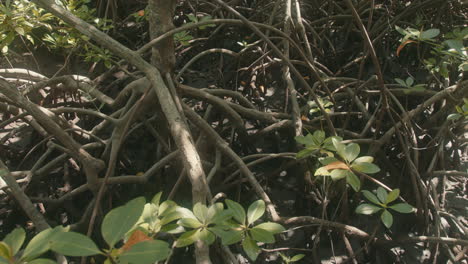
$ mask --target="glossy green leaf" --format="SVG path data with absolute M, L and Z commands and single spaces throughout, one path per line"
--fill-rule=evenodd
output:
M 358 192 L 360 189 L 361 184 L 360 180 L 353 172 L 347 171 L 347 175 L 348 174 L 346 178 L 347 183 L 352 187 L 355 192 Z
M 178 240 L 177 238 L 176 244 L 176 247 L 181 248 L 179 247 L 184 247 L 192 244 L 199 240 L 199 229 L 195 229 L 197 230 L 192 230 L 185 233 L 180 236 Z
M 256 228 L 260 228 L 266 230 L 271 233 L 273 234 L 277 234 L 285 231 L 285 229 L 282 225 L 272 222 L 264 222 L 266 223 L 262 223 L 254 227 Z
M 359 214 L 370 215 L 374 214 L 383 208 L 379 207 L 378 207 L 374 205 L 365 203 L 364 204 L 361 204 L 356 208 L 355 212 Z
M 206 219 L 208 214 L 208 209 L 206 205 L 200 203 L 196 203 L 193 208 L 193 212 L 196 217 L 201 221 L 199 222 L 206 223 Z
M 394 201 L 398 198 L 400 194 L 400 190 L 399 189 L 395 189 L 388 193 L 385 203 L 386 204 L 388 204 Z
M 305 256 L 305 254 L 298 254 L 294 256 L 290 259 L 290 262 L 296 262 L 304 258 Z
M 345 147 L 344 152 L 342 156 L 344 159 L 350 163 L 358 156 L 360 152 L 360 148 L 358 144 L 354 143 L 350 143 Z
M 265 212 L 265 202 L 262 200 L 257 200 L 249 206 L 247 213 L 247 224 L 249 225 L 253 223 L 261 217 L 262 217 Z
M 384 188 L 380 187 L 379 186 L 377 190 L 376 193 L 377 191 L 377 196 L 379 199 L 381 203 L 385 204 L 385 202 L 387 199 L 387 192 Z
M 227 199 L 225 201 L 229 209 L 232 213 L 234 218 L 238 223 L 245 224 L 246 218 L 246 214 L 244 208 L 238 203 L 234 201 Z
M 412 213 L 414 210 L 414 208 L 410 205 L 406 203 L 399 203 L 388 207 L 398 212 L 403 213 Z
M 78 257 L 83 256 L 89 256 L 94 255 L 101 254 L 101 252 L 94 242 L 88 237 L 82 234 L 74 232 L 61 232 L 53 236 L 50 243 L 50 248 L 51 250 L 66 256 Z
M 191 218 L 183 218 L 178 221 L 178 224 L 184 227 L 193 228 L 198 228 L 202 226 L 203 225 L 199 220 Z
M 381 216 L 381 220 L 384 225 L 388 228 L 390 228 L 392 226 L 393 222 L 393 217 L 391 213 L 389 211 L 385 210 L 384 210 Z
M 124 263 L 152 264 L 158 261 L 165 260 L 170 254 L 171 250 L 167 242 L 156 240 L 146 241 L 140 242 L 132 246 L 130 249 L 119 256 L 119 260 Z
M 376 165 L 372 163 L 364 162 L 354 162 L 350 167 L 357 171 L 368 174 L 372 174 L 376 173 L 380 171 L 380 168 Z
M 249 232 L 252 238 L 256 241 L 267 243 L 274 243 L 275 241 L 274 235 L 268 231 L 267 230 L 255 227 L 253 228 L 251 228 Z
M 242 246 L 245 252 L 250 259 L 254 261 L 256 260 L 261 250 L 260 249 L 254 240 L 253 241 L 250 237 L 246 237 L 242 243 Z
M 145 204 L 145 197 L 139 197 L 130 201 L 123 206 L 118 207 L 112 210 L 105 216 L 101 226 L 101 232 L 104 239 L 106 241 L 110 248 L 113 248 L 116 243 L 123 238 L 126 233 L 133 227 L 140 217 L 143 211 Z
M 10 232 L 4 239 L 3 242 L 4 242 L 9 245 L 9 246 L 12 251 L 12 255 L 15 255 L 19 250 L 23 244 L 26 236 L 26 234 L 23 228 L 19 227 Z
M 371 163 L 375 160 L 374 159 L 372 156 L 364 156 L 360 157 L 354 160 L 354 163 L 360 163 L 364 162 Z

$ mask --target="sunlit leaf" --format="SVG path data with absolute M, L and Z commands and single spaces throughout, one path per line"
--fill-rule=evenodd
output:
M 400 194 L 400 190 L 399 189 L 395 189 L 388 193 L 385 203 L 386 204 L 388 204 L 392 202 L 398 198 Z
M 249 206 L 247 213 L 247 224 L 249 224 L 249 225 L 253 223 L 261 217 L 265 212 L 265 202 L 262 200 L 257 200 Z
M 244 208 L 238 203 L 234 201 L 227 199 L 225 201 L 229 209 L 232 213 L 234 218 L 238 223 L 245 224 L 246 218 L 246 214 Z
M 370 215 L 375 213 L 382 209 L 381 207 L 378 207 L 374 205 L 365 203 L 364 204 L 360 204 L 356 209 L 355 212 L 359 214 Z
M 26 236 L 26 234 L 23 228 L 19 227 L 17 228 L 16 228 L 5 237 L 3 241 L 4 242 L 9 245 L 10 248 L 12 252 L 12 255 L 15 255 L 19 250 L 23 244 Z

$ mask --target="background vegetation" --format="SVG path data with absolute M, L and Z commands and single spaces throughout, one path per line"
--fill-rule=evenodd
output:
M 467 175 L 468 57 L 466 46 L 468 36 L 466 4 L 457 0 L 366 1 L 300 0 L 151 0 L 145 1 L 97 0 L 1 0 L 0 5 L 0 221 L 0 263 L 178 263 L 467 263 Z

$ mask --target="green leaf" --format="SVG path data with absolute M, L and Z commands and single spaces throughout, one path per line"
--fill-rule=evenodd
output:
M 395 81 L 399 84 L 404 87 L 407 87 L 406 82 L 399 78 L 395 78 Z
M 162 197 L 162 192 L 159 192 L 152 198 L 151 203 L 159 207 L 160 203 L 161 195 Z
M 4 258 L 4 259 L 8 260 L 12 259 L 13 255 L 9 246 L 9 245 L 2 241 L 0 241 L 0 257 Z
M 378 207 L 374 205 L 365 203 L 364 204 L 360 204 L 356 209 L 355 212 L 359 214 L 370 215 L 374 214 L 375 213 L 382 209 L 381 207 Z
M 48 259 L 40 258 L 42 259 L 36 259 L 32 261 L 28 262 L 28 264 L 55 264 L 58 262 Z
M 447 40 L 443 42 L 446 43 L 450 49 L 449 51 L 453 52 L 454 51 L 460 54 L 461 55 L 463 55 L 464 45 L 463 46 L 463 41 L 458 39 L 449 39 L 451 40 Z
M 321 145 L 325 138 L 325 132 L 320 130 L 316 130 L 313 134 L 314 143 L 316 143 L 316 145 Z
M 396 25 L 395 26 L 396 31 L 403 35 L 405 35 L 409 34 L 409 32 L 402 28 Z
M 351 166 L 351 168 L 355 169 L 357 171 L 364 173 L 371 174 L 376 173 L 380 171 L 380 168 L 376 165 L 372 163 L 364 162 L 354 162 Z
M 214 234 L 207 229 L 205 228 L 204 228 L 200 230 L 198 239 L 204 242 L 208 245 L 209 245 L 213 244 L 216 238 Z
M 333 181 L 336 181 L 347 177 L 348 175 L 348 170 L 336 169 L 335 169 L 331 171 L 330 175 Z
M 74 232 L 61 232 L 53 236 L 50 243 L 50 248 L 51 250 L 66 256 L 70 256 L 75 257 L 96 255 L 102 253 L 93 241 L 88 237 L 82 234 Z
M 48 229 L 44 230 L 31 239 L 31 240 L 26 247 L 24 251 L 23 255 L 21 259 L 23 261 L 30 261 L 38 257 L 50 249 L 50 243 L 54 236 L 62 232 L 66 229 L 61 226 L 58 226 L 53 229 Z
M 361 183 L 359 179 L 353 172 L 347 171 L 347 175 L 348 174 L 346 178 L 347 183 L 353 188 L 355 192 L 358 192 L 360 189 Z
M 242 240 L 242 236 L 244 232 L 240 230 L 227 230 L 227 231 L 217 227 L 213 227 L 208 229 L 217 235 L 217 236 L 221 238 L 223 246 L 224 245 L 230 245 L 236 243 L 237 243 Z
M 193 228 L 198 228 L 202 226 L 203 225 L 199 220 L 191 218 L 183 218 L 178 221 L 178 224 L 184 227 Z
M 407 87 L 411 87 L 414 83 L 414 79 L 412 77 L 408 77 L 406 80 L 406 82 L 405 82 Z
M 247 224 L 249 225 L 253 223 L 261 217 L 265 212 L 265 202 L 262 200 L 257 200 L 249 206 L 247 213 Z
M 212 217 L 211 223 L 219 224 L 223 224 L 226 221 L 233 217 L 233 214 L 231 210 L 224 210 L 220 212 L 218 212 Z
M 247 255 L 251 260 L 255 261 L 258 256 L 259 252 L 260 254 L 260 249 L 254 240 L 253 241 L 250 237 L 246 237 L 242 243 L 242 246 L 244 250 Z
M 334 145 L 333 140 L 334 139 L 340 142 L 343 140 L 341 137 L 333 136 L 334 137 L 329 137 L 324 140 L 323 144 L 323 148 L 324 148 L 331 151 L 336 151 L 336 149 Z
M 256 241 L 267 243 L 274 243 L 275 241 L 273 234 L 266 230 L 259 228 L 255 227 L 250 229 L 250 234 L 252 238 Z
M 398 212 L 403 213 L 412 213 L 414 210 L 414 208 L 410 205 L 406 203 L 399 203 L 388 207 Z
M 161 222 L 160 223 L 161 225 L 165 225 L 171 222 L 181 218 L 182 216 L 179 211 L 175 211 L 168 214 L 161 218 Z
M 380 204 L 380 202 L 376 196 L 371 192 L 366 190 L 363 190 L 362 192 L 363 194 L 367 199 L 375 204 Z
M 234 201 L 227 199 L 225 201 L 229 209 L 232 213 L 234 218 L 237 222 L 241 224 L 245 224 L 246 216 L 246 214 L 244 208 L 238 203 Z
M 223 212 L 224 206 L 222 203 L 214 203 L 216 204 L 212 204 L 208 209 L 207 216 L 207 223 L 211 223 L 215 222 L 212 220 L 217 216 Z M 230 213 L 230 211 L 227 212 Z M 226 220 L 225 218 L 224 220 Z
M 329 176 L 331 175 L 330 171 L 328 171 L 325 167 L 321 167 L 315 171 L 314 176 Z
M 342 157 L 346 156 L 345 155 L 345 145 L 340 141 L 336 138 L 332 138 L 332 142 L 334 147 L 335 148 L 337 153 Z
M 319 158 L 319 162 L 323 165 L 327 165 L 333 162 L 335 162 L 339 160 L 333 157 L 326 157 L 324 158 Z
M 360 163 L 364 162 L 371 163 L 375 160 L 374 159 L 372 156 L 364 156 L 360 157 L 354 160 L 355 163 Z
M 423 39 L 431 39 L 439 35 L 440 34 L 440 30 L 435 28 L 433 29 L 431 29 L 424 31 L 420 34 L 420 38 Z
M 26 234 L 23 228 L 19 227 L 10 232 L 4 239 L 3 242 L 4 242 L 9 245 L 12 251 L 12 255 L 15 255 L 19 250 L 23 244 L 26 236 Z
M 24 36 L 25 35 L 25 31 L 24 28 L 20 27 L 16 27 L 15 30 L 19 35 Z
M 167 242 L 156 240 L 146 241 L 140 242 L 134 245 L 126 252 L 119 256 L 119 260 L 124 263 L 152 264 L 159 261 L 165 260 L 169 255 L 171 251 Z
M 378 187 L 377 192 L 377 196 L 381 202 L 381 203 L 385 204 L 385 202 L 387 199 L 387 192 L 384 188 L 380 187 Z
M 310 155 L 318 149 L 317 147 L 308 147 L 310 148 L 306 148 L 300 151 L 296 154 L 296 158 L 299 159 L 306 157 Z
M 123 238 L 126 233 L 132 228 L 141 216 L 146 202 L 144 197 L 138 197 L 128 202 L 123 206 L 118 207 L 112 210 L 105 216 L 101 226 L 101 232 L 104 239 L 106 241 L 110 248 L 113 248 L 116 243 Z
M 388 194 L 386 199 L 385 204 L 388 204 L 394 201 L 398 198 L 400 194 L 400 190 L 399 189 L 395 189 L 393 190 L 389 193 Z
M 199 219 L 201 223 L 206 223 L 206 219 L 208 214 L 208 209 L 206 205 L 200 203 L 196 203 L 193 208 L 193 212 L 195 216 Z
M 272 222 L 264 222 L 266 223 L 262 223 L 254 227 L 257 228 L 263 229 L 273 234 L 277 234 L 285 231 L 285 229 L 282 225 Z
M 296 262 L 300 260 L 305 257 L 305 254 L 298 254 L 294 256 L 290 259 L 290 262 Z
M 381 220 L 386 227 L 389 228 L 392 226 L 393 222 L 393 217 L 391 213 L 386 210 L 384 210 L 381 216 Z
M 358 156 L 360 152 L 360 148 L 358 144 L 354 143 L 350 143 L 345 147 L 344 152 L 342 157 L 350 163 Z
M 197 230 L 192 230 L 185 233 L 180 236 L 179 239 L 177 239 L 176 243 L 176 247 L 181 248 L 179 247 L 184 247 L 190 245 L 199 240 L 199 229 L 195 229 Z

